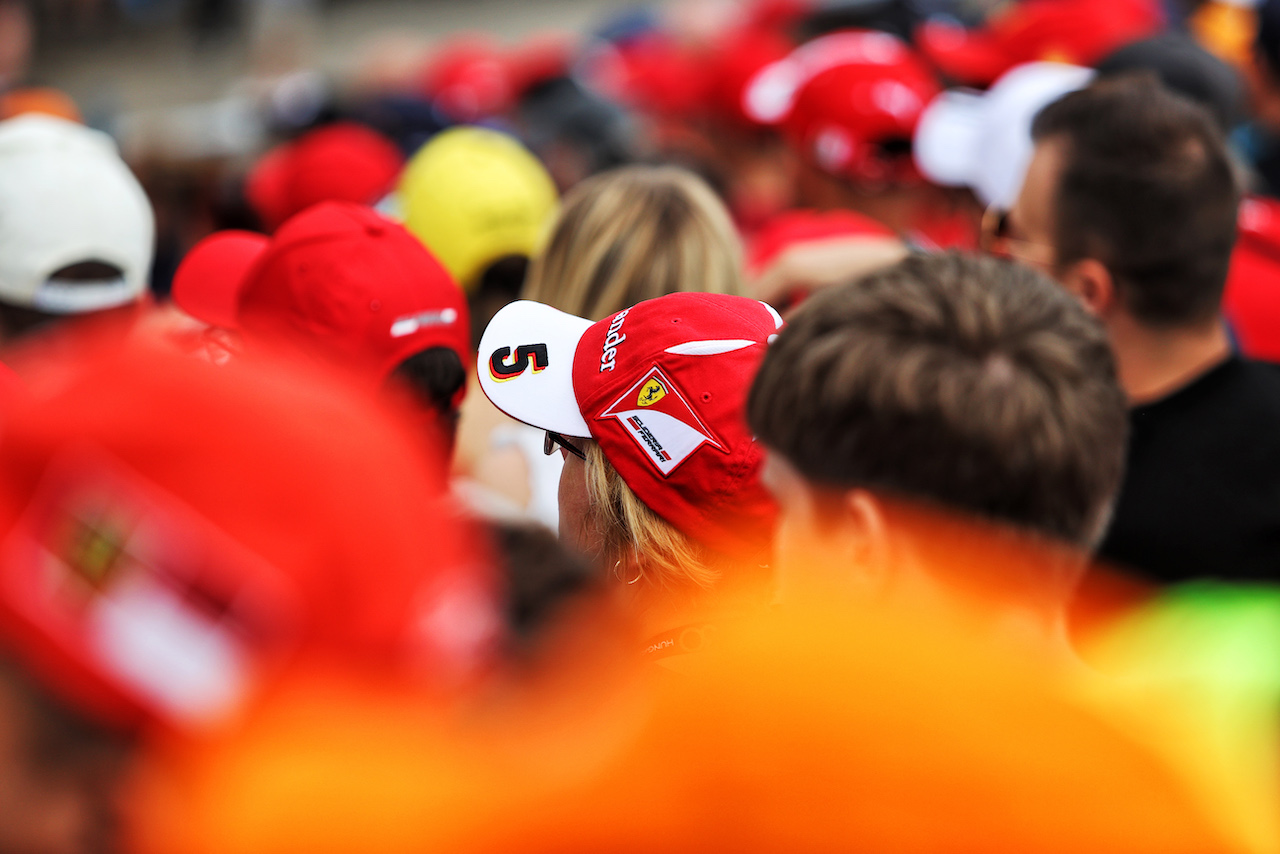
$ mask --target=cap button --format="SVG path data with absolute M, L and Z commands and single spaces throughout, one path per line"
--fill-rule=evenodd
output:
M 386 228 L 384 224 L 376 222 L 370 222 L 365 225 L 366 233 L 373 237 L 377 237 L 381 236 L 386 232 Z

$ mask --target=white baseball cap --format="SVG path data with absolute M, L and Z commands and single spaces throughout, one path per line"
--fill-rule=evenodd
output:
M 145 289 L 154 246 L 154 215 L 148 199 L 109 136 L 76 123 L 44 115 L 25 115 L 0 122 L 0 301 L 53 314 L 77 314 L 122 306 L 139 298 Z M 65 267 L 94 261 L 118 269 L 120 274 L 100 280 L 61 281 L 56 274 Z
M 1057 62 L 1035 62 L 1017 66 L 1000 77 L 986 92 L 958 89 L 945 91 L 927 105 L 914 132 L 913 151 L 918 169 L 932 182 L 947 186 L 966 186 L 972 188 L 983 203 L 1007 208 L 1015 202 L 1032 156 L 1031 126 L 1038 111 L 1061 96 L 1087 86 L 1095 74 L 1091 69 Z

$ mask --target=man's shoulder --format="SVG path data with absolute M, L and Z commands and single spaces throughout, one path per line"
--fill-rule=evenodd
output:
M 1177 424 L 1179 432 L 1187 429 L 1200 436 L 1274 438 L 1273 444 L 1280 448 L 1280 364 L 1233 357 L 1167 397 L 1134 410 L 1134 426 L 1162 424 L 1171 429 Z
M 1280 406 L 1280 363 L 1242 358 L 1233 360 L 1232 366 L 1233 370 L 1231 391 L 1237 394 L 1244 394 L 1260 402 L 1271 402 Z

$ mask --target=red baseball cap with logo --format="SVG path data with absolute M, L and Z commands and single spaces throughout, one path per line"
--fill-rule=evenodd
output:
M 921 180 L 907 152 L 916 126 L 925 107 L 941 88 L 926 64 L 900 39 L 883 32 L 841 31 L 808 42 L 783 59 L 760 70 L 745 89 L 743 106 L 748 116 L 761 124 L 779 125 L 798 151 L 828 172 L 866 181 L 905 182 Z M 885 144 L 904 144 L 902 152 L 885 151 Z
M 1025 0 L 1007 5 L 981 28 L 970 30 L 956 24 L 933 20 L 921 25 L 914 38 L 922 54 L 946 75 L 963 84 L 986 87 L 1012 67 L 1028 62 L 1055 61 L 1090 67 L 1117 48 L 1159 32 L 1165 23 L 1161 5 L 1153 0 Z
M 594 439 L 633 492 L 652 510 L 691 539 L 730 555 L 756 557 L 768 553 L 774 507 L 758 476 L 764 453 L 748 429 L 744 412 L 749 388 L 767 345 L 783 323 L 777 313 L 764 303 L 743 297 L 680 292 L 647 301 L 593 323 L 533 301 L 517 301 L 499 311 L 482 336 L 477 364 L 481 387 L 498 409 L 527 424 L 568 436 Z
M 470 321 L 464 294 L 448 272 L 411 232 L 367 207 L 345 202 L 324 202 L 298 214 L 280 228 L 247 273 L 238 290 L 236 319 L 250 347 L 256 341 L 288 340 L 321 352 L 381 382 L 407 357 L 428 348 L 447 347 L 457 353 L 464 366 L 470 362 Z
M 291 216 L 314 204 L 328 200 L 339 200 L 370 205 L 376 204 L 393 190 L 405 162 L 403 155 L 394 143 L 368 127 L 350 122 L 340 122 L 311 131 L 297 139 L 273 149 L 261 158 L 247 178 L 246 194 L 251 205 L 268 229 L 273 230 Z
M 485 660 L 497 625 L 494 582 L 445 491 L 443 468 L 394 408 L 315 362 L 264 354 L 215 366 L 144 340 L 124 348 L 80 347 L 63 352 L 60 365 L 39 364 L 29 372 L 34 400 L 11 415 L 0 440 L 0 642 L 46 688 L 97 719 L 122 725 L 155 724 L 183 729 L 218 723 L 241 710 L 296 661 L 427 678 L 428 684 L 448 685 Z

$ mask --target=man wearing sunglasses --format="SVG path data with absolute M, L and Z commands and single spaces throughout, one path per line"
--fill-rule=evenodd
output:
M 1280 369 L 1236 356 L 1222 319 L 1221 301 L 1235 235 L 1239 191 L 1223 138 L 1206 111 L 1161 87 L 1152 76 L 1104 81 L 1065 96 L 1042 110 L 1033 123 L 1034 154 L 1018 199 L 1008 214 L 994 210 L 987 216 L 987 247 L 1047 272 L 1097 316 L 1106 328 L 1130 407 L 1131 434 L 1126 479 L 1100 555 L 1157 581 L 1171 582 L 1206 576 L 1243 580 L 1280 578 Z

